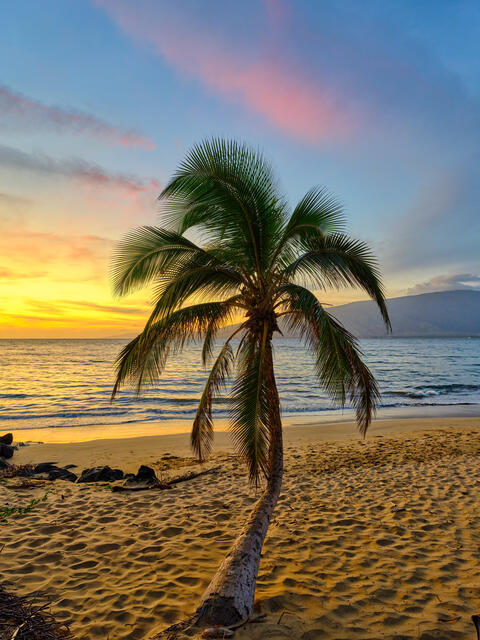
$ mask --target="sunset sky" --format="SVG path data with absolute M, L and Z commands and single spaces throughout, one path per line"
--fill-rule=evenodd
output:
M 350 233 L 371 243 L 380 260 L 389 296 L 480 286 L 480 49 L 478 42 L 480 3 L 476 0 L 421 2 L 414 0 L 291 1 L 165 0 L 18 0 L 2 4 L 0 119 L 0 337 L 107 337 L 132 335 L 144 325 L 149 291 L 121 301 L 113 299 L 108 276 L 109 260 L 116 241 L 133 225 L 162 223 L 155 199 L 189 146 L 210 135 L 227 135 L 259 146 L 272 161 L 292 205 L 313 184 L 325 185 L 344 202 Z M 335 304 L 361 299 L 360 292 L 333 293 L 328 299 Z

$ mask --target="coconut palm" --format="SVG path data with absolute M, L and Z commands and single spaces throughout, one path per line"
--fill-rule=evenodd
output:
M 275 181 L 271 168 L 260 153 L 232 140 L 212 139 L 193 147 L 159 197 L 163 204 L 164 226 L 146 226 L 131 231 L 119 244 L 112 267 L 115 293 L 122 296 L 151 283 L 154 293 L 153 309 L 143 331 L 120 351 L 117 363 L 117 375 L 112 397 L 126 381 L 135 384 L 139 393 L 144 385 L 159 380 L 169 356 L 178 355 L 187 344 L 203 339 L 202 362 L 211 366 L 193 424 L 190 443 L 201 462 L 211 451 L 213 436 L 213 405 L 216 398 L 228 389 L 231 431 L 238 452 L 247 465 L 250 480 L 265 487 L 242 530 L 204 594 L 194 619 L 197 623 L 231 625 L 251 616 L 262 545 L 281 489 L 283 466 L 282 426 L 279 397 L 275 380 L 272 338 L 279 329 L 278 319 L 282 317 L 282 326 L 295 331 L 312 354 L 319 385 L 341 407 L 348 401 L 355 409 L 359 429 L 364 435 L 374 413 L 379 396 L 376 381 L 364 362 L 356 339 L 326 311 L 309 286 L 316 290 L 358 286 L 376 302 L 387 327 L 389 320 L 377 263 L 367 245 L 344 234 L 344 222 L 341 205 L 322 188 L 312 188 L 291 212 Z M 215 340 L 219 328 L 231 324 L 240 317 L 244 319 L 219 349 Z

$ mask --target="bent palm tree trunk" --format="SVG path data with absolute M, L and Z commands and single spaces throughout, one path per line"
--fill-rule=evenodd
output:
M 346 235 L 341 205 L 322 188 L 312 188 L 290 212 L 284 196 L 278 191 L 271 167 L 259 153 L 231 140 L 212 139 L 194 147 L 159 197 L 165 203 L 165 227 L 142 227 L 129 233 L 120 244 L 113 264 L 114 289 L 120 297 L 146 285 L 155 284 L 154 306 L 143 331 L 123 348 L 117 360 L 117 373 L 112 399 L 127 381 L 135 383 L 138 393 L 146 383 L 156 383 L 164 370 L 170 354 L 177 354 L 203 336 L 202 361 L 205 365 L 213 360 L 215 340 L 221 327 L 231 325 L 239 313 L 245 320 L 228 338 L 216 358 L 208 376 L 192 428 L 192 448 L 202 462 L 210 454 L 213 440 L 212 406 L 232 378 L 231 401 L 231 421 L 236 448 L 247 464 L 251 482 L 265 476 L 266 487 L 239 535 L 207 589 L 195 615 L 155 637 L 171 639 L 196 623 L 232 626 L 252 614 L 254 594 L 263 543 L 281 488 L 283 465 L 282 432 L 278 395 L 274 376 L 271 341 L 280 316 L 284 317 L 289 330 L 294 330 L 314 356 L 315 371 L 324 391 L 343 407 L 348 397 L 355 409 L 358 426 L 364 435 L 374 414 L 379 398 L 378 386 L 367 366 L 355 338 L 325 310 L 309 287 L 322 290 L 357 285 L 376 302 L 387 327 L 391 329 L 378 265 L 367 245 Z M 185 234 L 194 228 L 209 241 L 202 247 L 189 240 Z M 230 342 L 241 330 L 244 334 L 236 353 Z
M 266 488 L 254 507 L 241 532 L 204 593 L 194 618 L 197 625 L 219 625 L 228 626 L 247 619 L 253 613 L 254 595 L 262 548 L 273 512 L 280 494 L 283 471 L 283 444 L 279 400 L 274 374 L 271 347 L 269 344 L 267 355 L 265 376 L 270 393 L 271 413 L 268 473 Z

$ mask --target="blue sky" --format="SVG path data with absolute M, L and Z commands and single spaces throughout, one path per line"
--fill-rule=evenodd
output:
M 141 325 L 146 296 L 119 305 L 112 300 L 107 275 L 109 258 L 115 241 L 131 226 L 158 221 L 155 197 L 188 147 L 209 135 L 229 135 L 260 147 L 273 162 L 283 188 L 292 203 L 314 184 L 324 184 L 344 202 L 351 233 L 371 243 L 380 259 L 389 296 L 478 285 L 480 224 L 480 108 L 479 2 L 417 2 L 384 0 L 355 2 L 265 0 L 260 2 L 91 0 L 19 0 L 2 7 L 0 119 L 0 302 L 8 311 L 2 335 L 108 335 Z M 361 298 L 358 292 L 330 296 L 333 303 Z

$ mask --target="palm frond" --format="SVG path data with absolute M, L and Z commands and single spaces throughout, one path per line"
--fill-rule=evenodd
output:
M 368 246 L 363 242 L 354 240 L 343 234 L 326 234 L 307 240 L 303 243 L 306 251 L 285 268 L 284 273 L 289 279 L 296 279 L 300 277 L 306 282 L 325 289 L 332 288 L 336 289 L 351 286 L 357 286 L 363 289 L 377 304 L 387 328 L 391 329 L 380 273 L 377 262 Z
M 325 234 L 338 232 L 342 231 L 345 225 L 345 219 L 342 204 L 324 187 L 317 186 L 309 190 L 296 206 L 285 228 L 284 235 L 290 239 L 294 237 L 301 237 L 304 231 L 311 229 Z
M 152 383 L 160 377 L 163 371 L 170 353 L 176 354 L 183 349 L 186 344 L 199 339 L 212 321 L 231 320 L 234 308 L 234 301 L 223 301 L 198 304 L 179 309 L 158 321 L 147 324 L 143 332 L 135 338 L 123 348 L 117 359 L 116 379 L 112 394 L 112 400 L 125 382 L 135 382 L 138 394 L 146 382 Z
M 191 149 L 172 180 L 160 195 L 169 224 L 181 233 L 195 226 L 215 242 L 231 247 L 236 264 L 241 262 L 246 269 L 260 272 L 267 262 L 275 246 L 284 223 L 285 203 L 278 193 L 271 169 L 261 153 L 234 141 L 215 139 L 203 141 Z
M 347 395 L 356 411 L 356 418 L 359 429 L 364 436 L 375 412 L 379 397 L 379 390 L 374 377 L 362 359 L 362 354 L 354 337 L 331 316 L 324 309 L 313 293 L 300 286 L 291 284 L 284 287 L 284 302 L 287 326 L 291 329 L 299 332 L 301 338 L 314 354 L 316 371 L 320 382 L 324 389 L 338 405 L 345 406 Z
M 138 395 L 144 385 L 145 379 L 152 382 L 160 377 L 164 370 L 171 346 L 166 340 L 150 341 L 144 331 L 137 336 L 122 348 L 116 360 L 116 375 L 114 384 L 111 395 L 111 402 L 115 398 L 121 387 L 128 383 L 136 384 L 137 391 Z
M 145 286 L 161 274 L 167 272 L 171 264 L 180 267 L 185 260 L 194 258 L 198 261 L 210 258 L 205 251 L 178 233 L 157 227 L 145 226 L 131 231 L 121 240 L 116 249 L 112 263 L 111 271 L 114 293 L 119 296 L 125 295 L 136 289 Z
M 266 335 L 260 340 L 248 332 L 242 340 L 238 353 L 237 377 L 231 394 L 230 407 L 231 427 L 233 438 L 239 452 L 247 464 L 250 480 L 257 482 L 260 474 L 267 474 L 267 453 L 269 438 L 269 393 L 265 379 L 266 349 Z
M 228 341 L 224 345 L 219 354 L 213 366 L 207 379 L 197 410 L 191 433 L 191 444 L 194 451 L 201 462 L 210 454 L 213 438 L 213 431 L 212 408 L 215 397 L 225 388 L 226 382 L 232 371 L 234 360 L 234 353 Z
M 236 295 L 224 301 L 226 313 L 212 319 L 208 325 L 204 333 L 204 340 L 202 350 L 202 362 L 203 366 L 206 366 L 213 356 L 213 346 L 219 330 L 228 323 L 228 320 L 232 318 L 232 311 L 243 308 L 243 295 Z M 235 329 L 232 335 L 229 337 L 228 342 L 245 327 L 242 323 L 239 328 Z
M 242 279 L 236 271 L 215 264 L 199 265 L 187 264 L 175 274 L 170 273 L 160 280 L 154 291 L 155 303 L 148 323 L 151 323 L 161 318 L 166 317 L 183 305 L 192 300 L 215 298 L 221 301 L 236 296 L 238 301 L 238 292 L 243 283 Z
M 285 265 L 292 261 L 302 247 L 302 243 L 310 238 L 316 238 L 318 235 L 341 232 L 345 225 L 343 210 L 341 203 L 323 187 L 314 187 L 308 191 L 296 206 L 285 225 L 274 257 Z

